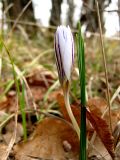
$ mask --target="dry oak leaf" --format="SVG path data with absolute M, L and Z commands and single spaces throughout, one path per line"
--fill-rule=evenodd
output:
M 77 160 L 79 156 L 79 141 L 76 133 L 71 126 L 72 125 L 69 125 L 62 120 L 61 120 L 54 118 L 47 118 L 38 124 L 38 125 L 32 136 L 27 142 L 23 142 L 19 144 L 14 147 L 14 151 L 16 160 L 31 160 L 30 156 L 35 157 L 37 157 L 45 159 L 60 160 L 64 160 L 68 159 Z
M 109 130 L 109 126 L 107 124 L 105 120 L 100 117 L 94 114 L 96 113 L 92 112 L 91 112 L 87 110 L 86 109 L 87 113 L 87 118 L 91 123 L 98 135 L 101 140 L 109 153 L 113 159 L 115 158 L 114 145 L 114 139 Z
M 95 98 L 90 98 L 88 101 L 87 105 L 89 108 L 91 112 L 100 117 L 102 116 L 105 111 L 107 107 L 107 103 L 105 99 L 103 98 L 97 97 L 93 97 Z M 120 119 L 120 109 L 113 109 L 115 110 L 111 110 L 111 114 L 112 128 L 113 129 L 115 128 L 117 123 Z M 108 125 L 109 125 L 109 112 L 107 112 L 104 117 L 105 120 Z

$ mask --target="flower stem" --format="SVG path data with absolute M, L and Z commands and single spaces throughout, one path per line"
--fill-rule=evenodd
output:
M 65 104 L 67 111 L 72 123 L 75 130 L 79 138 L 80 141 L 80 129 L 78 124 L 75 118 L 71 109 L 71 108 L 69 100 L 69 90 L 65 90 L 64 92 L 64 96 Z

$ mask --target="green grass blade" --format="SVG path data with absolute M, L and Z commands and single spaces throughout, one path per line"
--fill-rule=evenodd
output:
M 1 95 L 0 94 L 0 99 L 2 99 L 5 94 L 9 91 L 15 82 L 14 80 L 10 80 L 5 84 L 3 85 L 5 88 Z M 20 76 L 18 74 L 17 76 L 17 80 L 20 80 Z M 25 72 L 23 70 L 22 74 L 23 76 Z
M 27 140 L 27 130 L 26 127 L 27 129 L 26 125 L 27 127 L 26 122 L 26 114 L 24 110 L 25 110 L 25 85 L 23 80 L 22 85 L 22 93 L 20 97 L 20 107 L 22 118 L 22 123 L 24 134 L 24 140 Z
M 1 37 L 0 38 L 0 44 L 3 45 L 10 60 L 12 66 L 12 70 L 14 78 L 15 83 L 18 96 L 19 99 L 20 96 L 20 91 L 19 84 L 17 79 L 17 75 L 15 71 L 14 62 L 10 54 L 10 53 L 5 44 Z
M 23 93 L 21 94 L 23 95 L 21 99 L 20 88 L 19 81 L 17 77 L 17 72 L 16 74 L 14 62 L 9 51 L 1 37 L 0 38 L 0 44 L 4 46 L 5 49 L 11 63 L 12 67 L 12 71 L 13 75 L 16 88 L 18 99 L 19 99 L 20 107 L 21 108 L 25 106 L 23 99 L 24 94 Z M 21 119 L 25 122 L 21 122 L 25 125 L 23 127 L 25 132 L 24 133 L 24 137 L 26 140 L 27 136 L 26 138 L 27 133 L 25 127 L 26 127 L 26 123 L 25 120 L 26 122 L 25 115 L 22 115 L 23 118 Z M 24 90 L 24 88 L 21 89 Z
M 85 89 L 86 91 L 85 86 L 85 62 L 84 47 L 84 41 L 82 37 L 81 32 L 80 23 L 79 26 L 79 31 L 77 35 L 77 52 L 78 60 L 79 76 L 81 89 L 80 93 L 81 91 L 81 122 L 80 126 L 81 130 L 80 135 L 80 160 L 85 160 L 87 159 L 86 154 L 86 93 Z

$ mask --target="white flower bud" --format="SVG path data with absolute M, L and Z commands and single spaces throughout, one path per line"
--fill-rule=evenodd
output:
M 74 59 L 74 43 L 72 33 L 68 25 L 68 27 L 63 26 L 59 26 L 57 29 L 57 30 L 55 34 L 55 54 L 57 67 L 60 83 L 63 84 L 65 80 L 71 81 L 70 80 L 72 67 Z

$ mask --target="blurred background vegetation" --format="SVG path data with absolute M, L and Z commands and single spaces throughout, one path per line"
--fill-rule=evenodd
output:
M 1 35 L 13 58 L 15 63 L 21 71 L 25 71 L 26 75 L 32 71 L 37 68 L 42 67 L 53 72 L 57 70 L 56 69 L 54 58 L 54 34 L 57 26 L 62 24 L 61 16 L 62 12 L 61 7 L 64 0 L 51 0 L 51 9 L 49 21 L 49 26 L 44 26 L 39 20 L 35 18 L 35 5 L 34 1 L 30 0 L 1 0 Z M 99 95 L 106 96 L 106 89 L 104 73 L 100 44 L 99 29 L 97 13 L 95 2 L 95 0 L 82 0 L 81 3 L 81 10 L 79 15 L 80 16 L 76 18 L 80 21 L 82 27 L 85 41 L 86 63 L 87 86 L 91 97 Z M 105 50 L 107 57 L 108 77 L 109 75 L 110 88 L 111 96 L 120 84 L 120 53 L 120 45 L 119 31 L 113 37 L 107 38 L 105 36 L 105 20 L 104 13 L 111 13 L 115 12 L 120 19 L 120 0 L 117 3 L 118 9 L 110 10 L 107 9 L 112 2 L 111 0 L 98 0 L 99 5 L 102 28 L 104 35 L 104 40 Z M 77 24 L 74 23 L 75 1 L 73 0 L 67 0 L 66 3 L 68 6 L 65 25 L 69 25 L 72 29 L 74 37 L 77 31 Z M 8 63 L 9 60 L 7 56 L 5 56 L 5 51 L 1 49 L 0 57 L 1 59 L 1 79 L 2 83 L 11 77 L 12 77 L 12 73 Z M 78 84 L 76 79 L 73 80 L 73 84 L 72 88 L 77 96 L 77 91 Z M 111 17 L 111 27 L 112 29 L 112 24 L 113 19 Z M 42 2 L 39 1 L 39 2 L 42 7 Z M 46 2 L 46 8 L 47 6 L 47 0 Z

